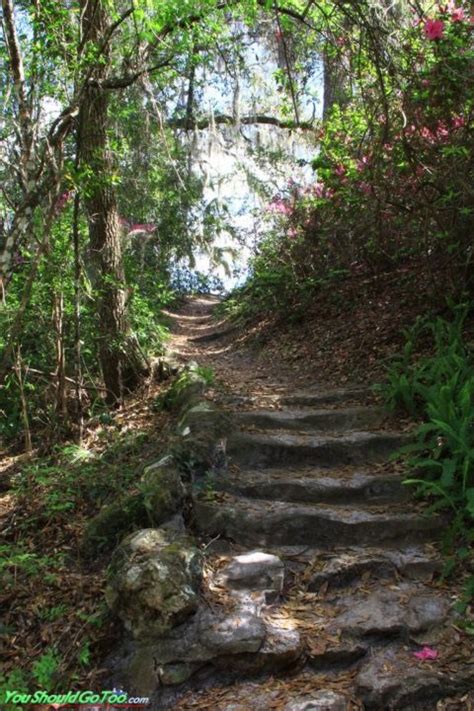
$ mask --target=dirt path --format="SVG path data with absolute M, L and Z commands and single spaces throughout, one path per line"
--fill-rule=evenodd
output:
M 235 345 L 235 335 L 226 324 L 213 321 L 216 299 L 204 297 L 187 302 L 173 317 L 173 347 L 181 359 L 193 359 L 215 371 L 218 385 L 211 396 L 233 414 L 235 429 L 227 444 L 229 467 L 195 503 L 194 526 L 207 548 L 206 598 L 211 609 L 225 611 L 227 623 L 222 655 L 209 665 L 195 666 L 198 673 L 189 679 L 186 695 L 165 708 L 228 711 L 297 711 L 393 710 L 473 709 L 474 670 L 472 638 L 465 634 L 452 606 L 461 591 L 443 586 L 438 575 L 442 565 L 437 544 L 446 522 L 439 516 L 427 517 L 402 484 L 403 475 L 389 457 L 406 439 L 406 433 L 388 423 L 366 387 L 351 386 L 324 388 L 315 384 L 314 373 L 293 372 Z M 186 651 L 180 663 L 187 663 Z

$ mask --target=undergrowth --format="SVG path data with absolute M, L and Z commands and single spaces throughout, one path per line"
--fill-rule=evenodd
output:
M 50 456 L 29 461 L 14 475 L 10 494 L 15 503 L 4 528 L 4 542 L 0 547 L 0 598 L 5 609 L 0 635 L 8 639 L 8 650 L 0 675 L 0 706 L 7 711 L 21 708 L 5 702 L 5 691 L 14 689 L 25 692 L 40 688 L 52 693 L 70 687 L 100 688 L 101 682 L 98 660 L 102 658 L 115 638 L 115 629 L 103 599 L 103 573 L 100 561 L 84 562 L 80 552 L 84 527 L 92 516 L 107 502 L 114 501 L 135 486 L 143 465 L 143 457 L 154 457 L 161 449 L 160 438 L 144 429 L 122 429 L 118 420 L 105 425 L 98 420 L 90 435 L 90 441 L 84 446 L 69 445 L 56 448 Z
M 445 511 L 449 516 L 449 524 L 446 531 L 445 542 L 453 555 L 447 566 L 446 574 L 455 569 L 457 562 L 471 556 L 470 548 L 474 542 L 474 346 L 466 334 L 467 322 L 473 311 L 473 303 L 452 306 L 452 318 L 418 319 L 414 327 L 404 332 L 406 340 L 403 351 L 388 367 L 386 383 L 380 388 L 388 407 L 393 411 L 404 411 L 423 420 L 416 430 L 413 442 L 401 449 L 411 474 L 404 483 L 414 486 L 419 495 L 428 498 L 431 512 Z M 474 594 L 474 576 L 468 581 L 464 606 Z M 429 354 L 419 358 L 415 357 L 421 343 L 432 346 Z

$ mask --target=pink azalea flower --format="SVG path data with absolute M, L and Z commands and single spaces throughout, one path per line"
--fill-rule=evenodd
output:
M 315 196 L 320 198 L 324 196 L 324 188 L 323 184 L 319 183 L 316 183 L 313 187 L 313 192 Z
M 289 205 L 282 199 L 274 199 L 269 205 L 267 209 L 268 211 L 273 213 L 286 215 L 291 214 L 292 211 Z
M 456 5 L 456 0 L 449 0 L 445 8 L 442 9 L 442 12 L 446 13 L 449 12 L 453 22 L 461 22 L 467 19 L 464 9 Z
M 429 660 L 434 660 L 438 658 L 438 652 L 432 648 L 425 645 L 420 651 L 413 653 L 415 658 L 422 661 Z
M 424 25 L 424 33 L 428 40 L 434 40 L 441 39 L 443 36 L 445 23 L 441 20 L 432 19 L 428 19 Z
M 457 7 L 459 8 L 454 8 L 451 14 L 451 20 L 454 22 L 462 22 L 466 19 L 466 15 L 465 14 L 464 9 Z
M 156 225 L 150 224 L 131 224 L 128 234 L 133 235 L 141 233 L 149 234 L 153 233 L 156 229 Z
M 346 171 L 345 167 L 341 164 L 338 164 L 335 169 L 335 174 L 340 177 L 345 176 L 346 172 Z

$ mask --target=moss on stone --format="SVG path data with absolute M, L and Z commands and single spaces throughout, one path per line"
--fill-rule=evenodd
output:
M 82 548 L 85 555 L 90 556 L 110 550 L 115 547 L 124 536 L 138 528 L 142 528 L 150 525 L 158 526 L 164 523 L 181 509 L 185 495 L 185 490 L 181 480 L 180 474 L 171 456 L 167 456 L 145 468 L 139 488 L 139 492 L 125 496 L 113 503 L 105 506 L 89 523 L 85 531 Z
M 111 504 L 104 506 L 100 512 L 90 520 L 85 530 L 82 545 L 82 551 L 88 558 L 99 553 L 108 551 L 115 547 L 124 536 L 136 528 L 149 525 L 149 516 L 142 493 L 135 493 L 123 497 Z

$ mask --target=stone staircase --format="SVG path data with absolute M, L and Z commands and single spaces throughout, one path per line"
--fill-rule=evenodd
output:
M 194 502 L 194 530 L 204 543 L 209 566 L 208 591 L 217 590 L 232 601 L 232 614 L 213 626 L 225 653 L 215 655 L 211 677 L 202 676 L 189 683 L 185 697 L 162 695 L 159 708 L 210 709 L 217 711 L 357 711 L 468 709 L 473 707 L 474 669 L 471 644 L 459 629 L 452 598 L 432 581 L 442 567 L 437 543 L 447 523 L 440 515 L 428 516 L 403 483 L 403 477 L 389 456 L 407 441 L 407 434 L 387 429 L 380 407 L 368 403 L 366 387 L 331 389 L 316 388 L 267 396 L 268 409 L 244 393 L 227 396 L 236 429 L 227 442 L 228 470 L 220 473 Z M 214 365 L 207 355 L 219 337 L 212 325 L 210 305 L 207 319 L 205 306 L 196 316 L 190 340 L 203 344 L 204 363 Z M 418 658 L 426 648 L 434 659 Z M 457 656 L 451 653 L 456 646 L 463 648 Z
M 229 440 L 228 451 L 230 462 L 229 472 L 216 479 L 215 488 L 226 495 L 215 501 L 198 501 L 195 512 L 198 529 L 204 535 L 219 535 L 250 546 L 309 545 L 324 550 L 343 545 L 371 545 L 375 542 L 392 546 L 436 540 L 442 528 L 442 520 L 436 516 L 424 516 L 411 500 L 400 475 L 394 467 L 386 466 L 389 456 L 408 440 L 406 435 L 382 429 L 384 415 L 377 407 L 345 405 L 343 390 L 322 394 L 303 393 L 284 398 L 282 402 L 299 402 L 298 410 L 283 406 L 281 410 L 236 412 L 235 421 L 239 428 Z M 337 408 L 321 409 L 321 400 L 338 404 Z M 347 390 L 346 399 L 354 399 L 354 390 Z

